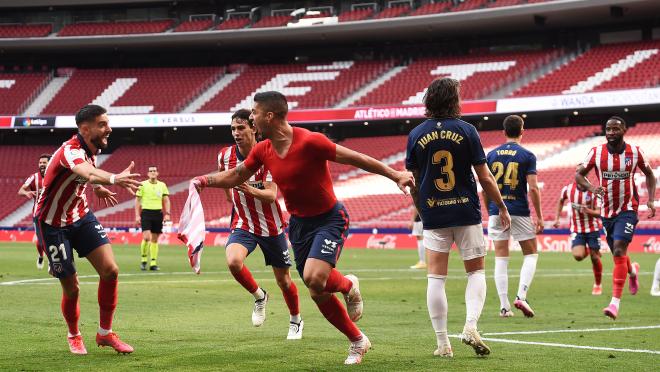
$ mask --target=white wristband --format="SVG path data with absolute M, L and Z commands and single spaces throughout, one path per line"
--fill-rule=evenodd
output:
M 115 184 L 115 180 L 116 174 L 112 174 L 109 179 L 110 184 L 113 185 Z

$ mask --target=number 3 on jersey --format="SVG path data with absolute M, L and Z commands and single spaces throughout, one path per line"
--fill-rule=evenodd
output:
M 432 164 L 440 164 L 445 163 L 441 167 L 442 178 L 438 178 L 434 180 L 435 185 L 438 190 L 443 191 L 450 191 L 454 188 L 455 184 L 455 174 L 453 171 L 453 158 L 451 153 L 445 150 L 441 150 L 434 153 L 432 159 Z
M 498 185 L 499 189 L 503 189 L 503 185 L 508 185 L 511 190 L 515 190 L 518 184 L 518 162 L 508 162 L 505 172 L 503 163 L 499 162 L 494 162 L 491 167 L 491 171 L 493 172 L 495 179 Z M 503 183 L 500 182 L 500 179 L 504 173 Z

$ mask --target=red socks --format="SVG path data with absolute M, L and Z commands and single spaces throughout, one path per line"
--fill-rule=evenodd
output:
M 619 256 L 621 257 L 613 256 L 614 263 L 613 274 L 613 281 L 612 296 L 616 298 L 621 298 L 626 279 L 628 272 L 628 266 L 627 261 L 630 259 L 626 256 Z
M 326 283 L 324 290 L 329 293 L 340 292 L 344 294 L 348 293 L 352 287 L 352 282 L 344 277 L 339 271 L 333 268 L 331 271 Z
M 236 274 L 232 273 L 234 277 L 249 293 L 253 293 L 258 290 L 258 286 L 247 266 L 244 264 L 240 272 Z
M 63 294 L 61 304 L 61 310 L 68 327 L 69 332 L 71 335 L 75 335 L 79 334 L 78 323 L 80 315 L 79 298 L 78 296 L 72 298 L 68 298 L 65 294 Z
M 341 332 L 346 335 L 351 342 L 359 341 L 362 337 L 360 330 L 357 327 L 354 322 L 351 321 L 345 308 L 333 293 L 331 296 L 329 300 L 323 303 L 317 305 L 319 309 L 326 319 Z
M 290 287 L 286 290 L 282 290 L 283 296 L 288 308 L 291 315 L 296 315 L 300 314 L 299 305 L 299 299 L 297 287 L 293 281 L 291 281 Z
M 601 261 L 599 257 L 596 262 L 592 262 L 592 268 L 594 275 L 595 280 L 595 284 L 599 285 L 601 284 L 602 276 L 602 271 L 603 269 Z
M 101 279 L 99 282 L 98 293 L 98 299 L 100 315 L 100 327 L 106 330 L 110 330 L 112 326 L 113 315 L 117 304 L 117 279 L 111 280 L 105 280 Z

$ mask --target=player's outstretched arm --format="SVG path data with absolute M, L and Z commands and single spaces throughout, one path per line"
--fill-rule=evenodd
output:
M 226 189 L 238 186 L 248 180 L 254 173 L 243 164 L 239 164 L 237 167 L 224 171 L 195 177 L 192 181 L 196 188 L 200 191 L 205 187 L 224 188 Z
M 644 163 L 640 168 L 646 177 L 646 184 L 648 199 L 647 203 L 648 211 L 648 218 L 653 218 L 655 215 L 655 204 L 654 206 L 656 183 L 656 179 L 654 173 L 652 169 L 648 163 Z
M 397 171 L 381 162 L 369 156 L 344 147 L 340 145 L 336 145 L 336 153 L 335 162 L 354 166 L 371 173 L 378 174 L 388 178 L 397 183 L 398 187 L 405 193 L 407 194 L 406 187 L 412 188 L 414 185 L 414 178 L 410 172 L 405 172 Z
M 500 219 L 504 230 L 509 230 L 511 223 L 511 218 L 505 205 L 496 182 L 486 163 L 477 165 L 473 165 L 481 186 L 487 198 L 495 203 L 499 210 Z
M 116 185 L 124 188 L 134 196 L 141 183 L 135 179 L 141 175 L 138 173 L 132 173 L 134 167 L 134 163 L 132 160 L 128 167 L 120 173 L 114 174 L 95 167 L 87 162 L 83 162 L 73 167 L 72 172 L 86 179 L 92 184 L 109 185 Z
M 543 215 L 541 207 L 541 195 L 537 180 L 537 174 L 528 174 L 526 178 L 529 186 L 529 194 L 535 209 L 537 221 L 536 222 L 536 232 L 537 234 L 542 232 L 544 228 L 543 221 Z

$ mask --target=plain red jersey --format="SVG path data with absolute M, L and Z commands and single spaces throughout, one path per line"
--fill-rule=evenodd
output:
M 91 153 L 80 134 L 76 134 L 59 148 L 53 155 L 47 166 L 43 182 L 43 188 L 38 200 L 35 217 L 49 225 L 58 227 L 72 224 L 86 215 L 89 211 L 86 195 L 86 191 L 88 180 L 74 173 L 72 169 L 76 166 L 85 162 L 95 166 L 96 155 Z
M 230 191 L 233 203 L 233 210 L 231 224 L 231 230 L 238 228 L 262 237 L 276 236 L 282 233 L 283 221 L 282 213 L 279 204 L 276 199 L 273 203 L 263 202 L 251 195 L 245 193 L 233 187 Z M 218 157 L 218 167 L 219 171 L 223 171 L 234 168 L 243 162 L 244 160 L 239 151 L 237 145 L 221 148 Z M 261 167 L 258 172 L 252 175 L 248 181 L 248 184 L 259 189 L 264 189 L 263 182 L 272 182 L 272 177 L 269 171 Z
M 637 168 L 645 164 L 645 158 L 643 153 L 639 147 L 628 144 L 625 144 L 625 148 L 623 152 L 614 154 L 610 153 L 607 148 L 607 144 L 603 144 L 592 148 L 582 165 L 588 170 L 595 168 L 599 183 L 603 187 L 605 191 L 603 198 L 603 211 L 602 216 L 606 218 L 611 218 L 616 216 L 623 211 L 632 211 L 637 212 L 639 201 L 639 194 L 634 179 L 634 175 Z
M 33 208 L 33 215 L 36 210 L 38 198 L 43 186 L 43 177 L 39 171 L 33 174 L 25 181 L 23 185 L 28 187 L 29 191 L 34 191 L 35 193 Z
M 302 128 L 293 127 L 293 136 L 291 144 L 286 154 L 282 159 L 278 156 L 270 140 L 259 142 L 252 150 L 243 164 L 253 172 L 257 172 L 264 165 L 271 173 L 274 181 L 281 191 L 287 208 L 290 214 L 299 217 L 308 217 L 320 215 L 330 210 L 337 202 L 330 175 L 328 161 L 336 160 L 336 145 L 322 134 L 313 132 Z
M 580 207 L 583 205 L 592 210 L 596 205 L 596 201 L 593 193 L 587 190 L 583 191 L 579 190 L 576 183 L 571 183 L 563 188 L 561 192 L 561 200 L 568 200 L 570 204 L 569 207 L 570 231 L 573 233 L 587 233 L 600 231 L 601 226 L 601 222 L 599 218 L 591 216 L 585 213 L 580 212 Z

